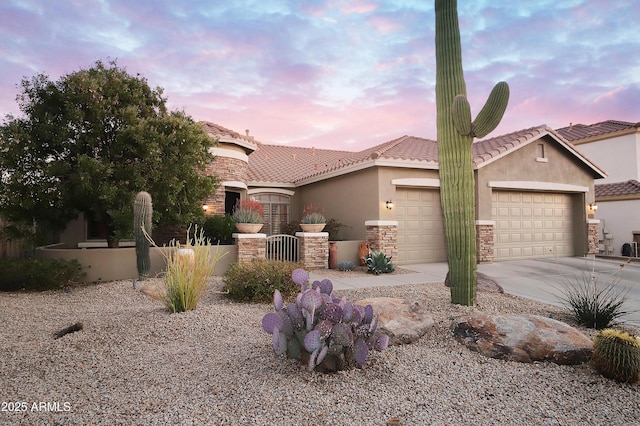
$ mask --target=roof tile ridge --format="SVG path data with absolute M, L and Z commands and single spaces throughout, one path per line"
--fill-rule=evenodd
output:
M 380 157 L 386 152 L 395 147 L 399 144 L 405 140 L 409 138 L 409 136 L 405 135 L 404 136 L 388 142 L 382 145 L 381 149 L 377 150 L 370 154 L 368 158 L 371 159 L 376 159 Z

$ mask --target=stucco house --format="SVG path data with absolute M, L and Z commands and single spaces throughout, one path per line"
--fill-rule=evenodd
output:
M 348 226 L 342 232 L 343 239 L 369 241 L 374 248 L 392 255 L 397 264 L 424 263 L 446 261 L 443 222 L 439 198 L 438 149 L 435 141 L 412 136 L 404 136 L 359 152 L 271 145 L 258 142 L 247 131 L 244 135 L 212 123 L 202 123 L 208 133 L 220 141 L 214 151 L 218 158 L 210 170 L 220 176 L 222 184 L 205 204 L 207 214 L 229 213 L 237 199 L 249 197 L 265 205 L 265 233 L 280 234 L 288 221 L 300 218 L 304 205 L 321 203 L 327 215 Z M 536 257 L 581 256 L 598 252 L 598 222 L 591 207 L 595 201 L 594 180 L 606 178 L 606 173 L 553 129 L 543 125 L 476 142 L 473 146 L 476 199 L 476 225 L 478 232 L 478 260 L 483 262 Z
M 595 199 L 597 207 L 597 215 L 601 222 L 599 239 L 600 243 L 599 251 L 603 254 L 621 256 L 623 244 L 631 244 L 633 256 L 638 256 L 637 246 L 640 241 L 640 178 L 640 122 L 636 123 L 610 120 L 589 125 L 575 124 L 556 130 L 562 137 L 574 145 L 585 155 L 593 159 L 608 172 L 608 177 L 597 182 L 595 186 Z

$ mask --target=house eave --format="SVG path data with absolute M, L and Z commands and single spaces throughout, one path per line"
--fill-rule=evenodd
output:
M 389 158 L 379 158 L 375 159 L 368 159 L 329 171 L 301 179 L 296 182 L 296 186 L 302 186 L 314 183 L 344 175 L 373 167 L 388 167 L 438 170 L 438 163 L 424 160 L 394 159 Z

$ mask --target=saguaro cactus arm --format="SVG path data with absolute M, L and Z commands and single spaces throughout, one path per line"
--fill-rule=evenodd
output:
M 500 122 L 503 116 L 507 106 L 509 97 L 509 88 L 507 82 L 499 82 L 493 89 L 488 98 L 487 101 L 473 122 L 472 129 L 474 136 L 478 138 L 483 138 L 496 128 Z
M 457 95 L 454 99 L 452 104 L 451 111 L 454 125 L 459 134 L 463 136 L 469 136 L 473 133 L 470 106 L 468 101 L 464 95 Z

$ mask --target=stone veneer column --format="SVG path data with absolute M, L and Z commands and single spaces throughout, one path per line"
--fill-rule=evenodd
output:
M 477 263 L 491 263 L 494 259 L 494 235 L 495 221 L 485 220 L 477 220 L 476 223 L 477 257 Z
M 259 233 L 255 234 L 234 233 L 232 237 L 236 240 L 237 250 L 237 263 L 250 262 L 257 260 L 262 260 L 266 259 L 266 234 Z
M 382 220 L 370 220 L 365 221 L 366 233 L 366 240 L 369 244 L 371 251 L 384 252 L 387 256 L 391 256 L 392 261 L 397 261 L 398 252 L 397 241 L 397 234 L 398 222 L 396 221 Z
M 246 186 L 248 163 L 248 156 L 236 149 L 230 148 L 229 144 L 221 143 L 218 147 L 212 148 L 211 152 L 216 156 L 216 160 L 207 166 L 205 171 L 205 175 L 212 176 L 218 176 L 220 179 L 220 183 L 215 193 L 208 196 L 204 203 L 209 206 L 206 215 L 219 214 L 225 214 L 225 191 L 228 189 L 234 190 L 234 187 L 227 188 L 225 182 L 237 183 L 235 185 L 243 185 L 236 191 L 241 192 Z
M 320 232 L 316 233 L 312 232 L 298 232 L 294 235 L 299 238 L 299 261 L 308 269 L 328 269 L 329 245 L 329 236 L 328 232 Z
M 599 230 L 600 220 L 596 219 L 587 219 L 588 229 L 588 248 L 587 255 L 591 256 L 595 255 L 599 253 Z

